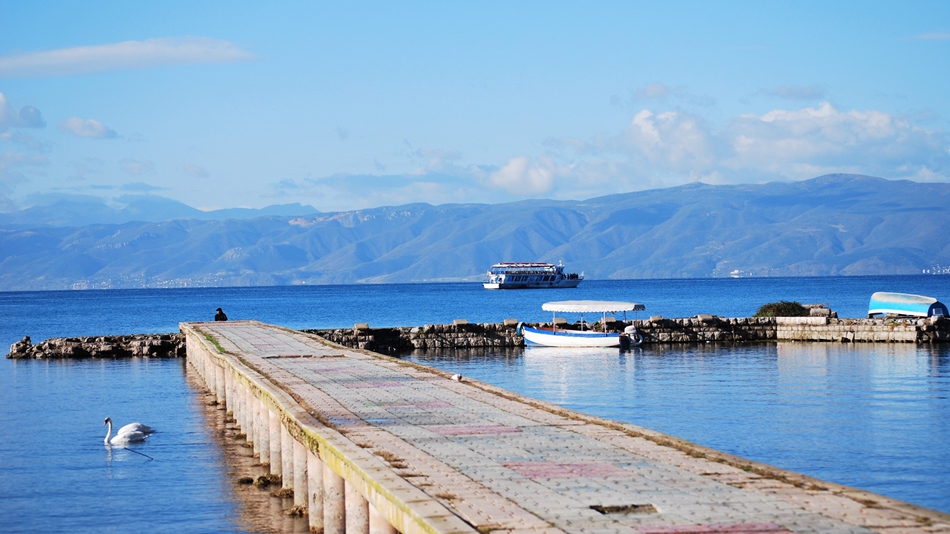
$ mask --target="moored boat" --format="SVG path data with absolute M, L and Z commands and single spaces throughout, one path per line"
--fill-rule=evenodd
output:
M 879 315 L 885 315 L 909 317 L 949 317 L 947 306 L 933 298 L 921 295 L 887 292 L 874 292 L 870 298 L 868 313 L 869 318 Z
M 546 288 L 576 288 L 584 278 L 584 274 L 568 273 L 560 262 L 556 265 L 543 262 L 502 262 L 492 265 L 487 273 L 488 281 L 482 284 L 485 289 L 523 289 Z
M 519 331 L 527 344 L 554 347 L 621 347 L 625 345 L 638 345 L 642 340 L 635 327 L 629 326 L 622 332 L 610 332 L 607 326 L 607 313 L 613 313 L 645 310 L 645 305 L 629 302 L 580 300 L 578 301 L 561 301 L 544 303 L 542 310 L 551 311 L 554 315 L 551 328 L 536 328 L 519 324 Z M 602 317 L 600 330 L 575 330 L 557 327 L 557 312 L 576 313 L 601 313 Z

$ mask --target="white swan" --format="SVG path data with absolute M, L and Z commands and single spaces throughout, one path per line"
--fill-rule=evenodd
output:
M 103 443 L 110 444 L 121 444 L 144 441 L 149 435 L 155 432 L 151 427 L 138 423 L 131 423 L 124 426 L 119 429 L 114 437 L 110 437 L 112 433 L 112 418 L 106 417 L 103 424 L 108 426 L 108 430 Z

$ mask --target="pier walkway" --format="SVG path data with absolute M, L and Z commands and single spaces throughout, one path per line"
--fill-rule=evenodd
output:
M 465 378 L 456 382 L 447 373 L 364 351 L 344 348 L 307 334 L 260 323 L 258 322 L 182 323 L 190 361 L 241 426 L 263 462 L 283 476 L 284 487 L 294 490 L 296 502 L 309 512 L 311 529 L 324 532 L 637 532 L 649 533 L 776 532 L 950 532 L 946 515 L 862 491 L 828 483 L 720 453 L 635 426 L 588 416 Z

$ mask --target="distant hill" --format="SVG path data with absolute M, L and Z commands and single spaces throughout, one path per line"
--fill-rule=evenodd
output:
M 121 207 L 107 205 L 101 198 L 76 195 L 62 197 L 53 202 L 10 213 L 0 213 L 0 227 L 25 227 L 29 228 L 49 226 L 84 226 L 94 224 L 121 224 L 129 222 L 159 222 L 178 219 L 211 220 L 250 219 L 265 216 L 298 216 L 319 213 L 313 207 L 297 204 L 275 205 L 261 209 L 235 208 L 206 211 L 199 210 L 177 201 L 153 195 L 129 195 L 121 198 Z
M 469 204 L 441 205 L 416 204 L 346 212 L 202 220 L 192 217 L 164 221 L 58 226 L 0 222 L 0 290 L 55 289 L 97 287 L 150 287 L 368 283 L 481 280 L 489 265 L 499 261 L 562 261 L 572 270 L 583 271 L 591 279 L 769 276 L 916 274 L 936 266 L 950 267 L 950 184 L 893 181 L 857 175 L 829 175 L 806 181 L 730 186 L 697 184 L 575 201 L 536 200 L 496 205 Z

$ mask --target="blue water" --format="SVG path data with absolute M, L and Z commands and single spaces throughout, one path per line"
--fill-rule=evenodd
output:
M 648 347 L 626 354 L 594 350 L 584 354 L 534 351 L 439 353 L 416 354 L 410 357 L 581 411 L 643 426 L 748 458 L 950 512 L 950 346 L 785 344 L 729 347 L 716 346 Z M 240 508 L 216 439 L 202 418 L 195 393 L 187 383 L 181 361 L 139 360 L 62 362 L 0 360 L 0 531 L 127 530 L 129 524 L 149 524 L 149 530 L 237 531 L 246 528 L 236 518 Z M 0 293 L 0 348 L 29 334 L 35 343 L 50 337 L 173 332 L 180 321 L 210 320 L 219 306 L 233 319 L 256 319 L 293 328 L 349 327 L 360 321 L 377 327 L 445 323 L 461 318 L 474 322 L 497 322 L 509 317 L 530 321 L 547 320 L 540 304 L 550 300 L 583 299 L 628 300 L 646 304 L 641 316 L 683 317 L 702 313 L 748 317 L 760 304 L 780 300 L 826 304 L 843 317 L 862 317 L 873 291 L 912 292 L 950 300 L 950 278 L 939 276 L 888 277 L 589 281 L 576 290 L 486 291 L 477 284 L 432 284 Z M 104 447 L 102 420 L 108 414 L 120 425 L 138 419 L 161 430 L 136 450 L 155 459 Z

